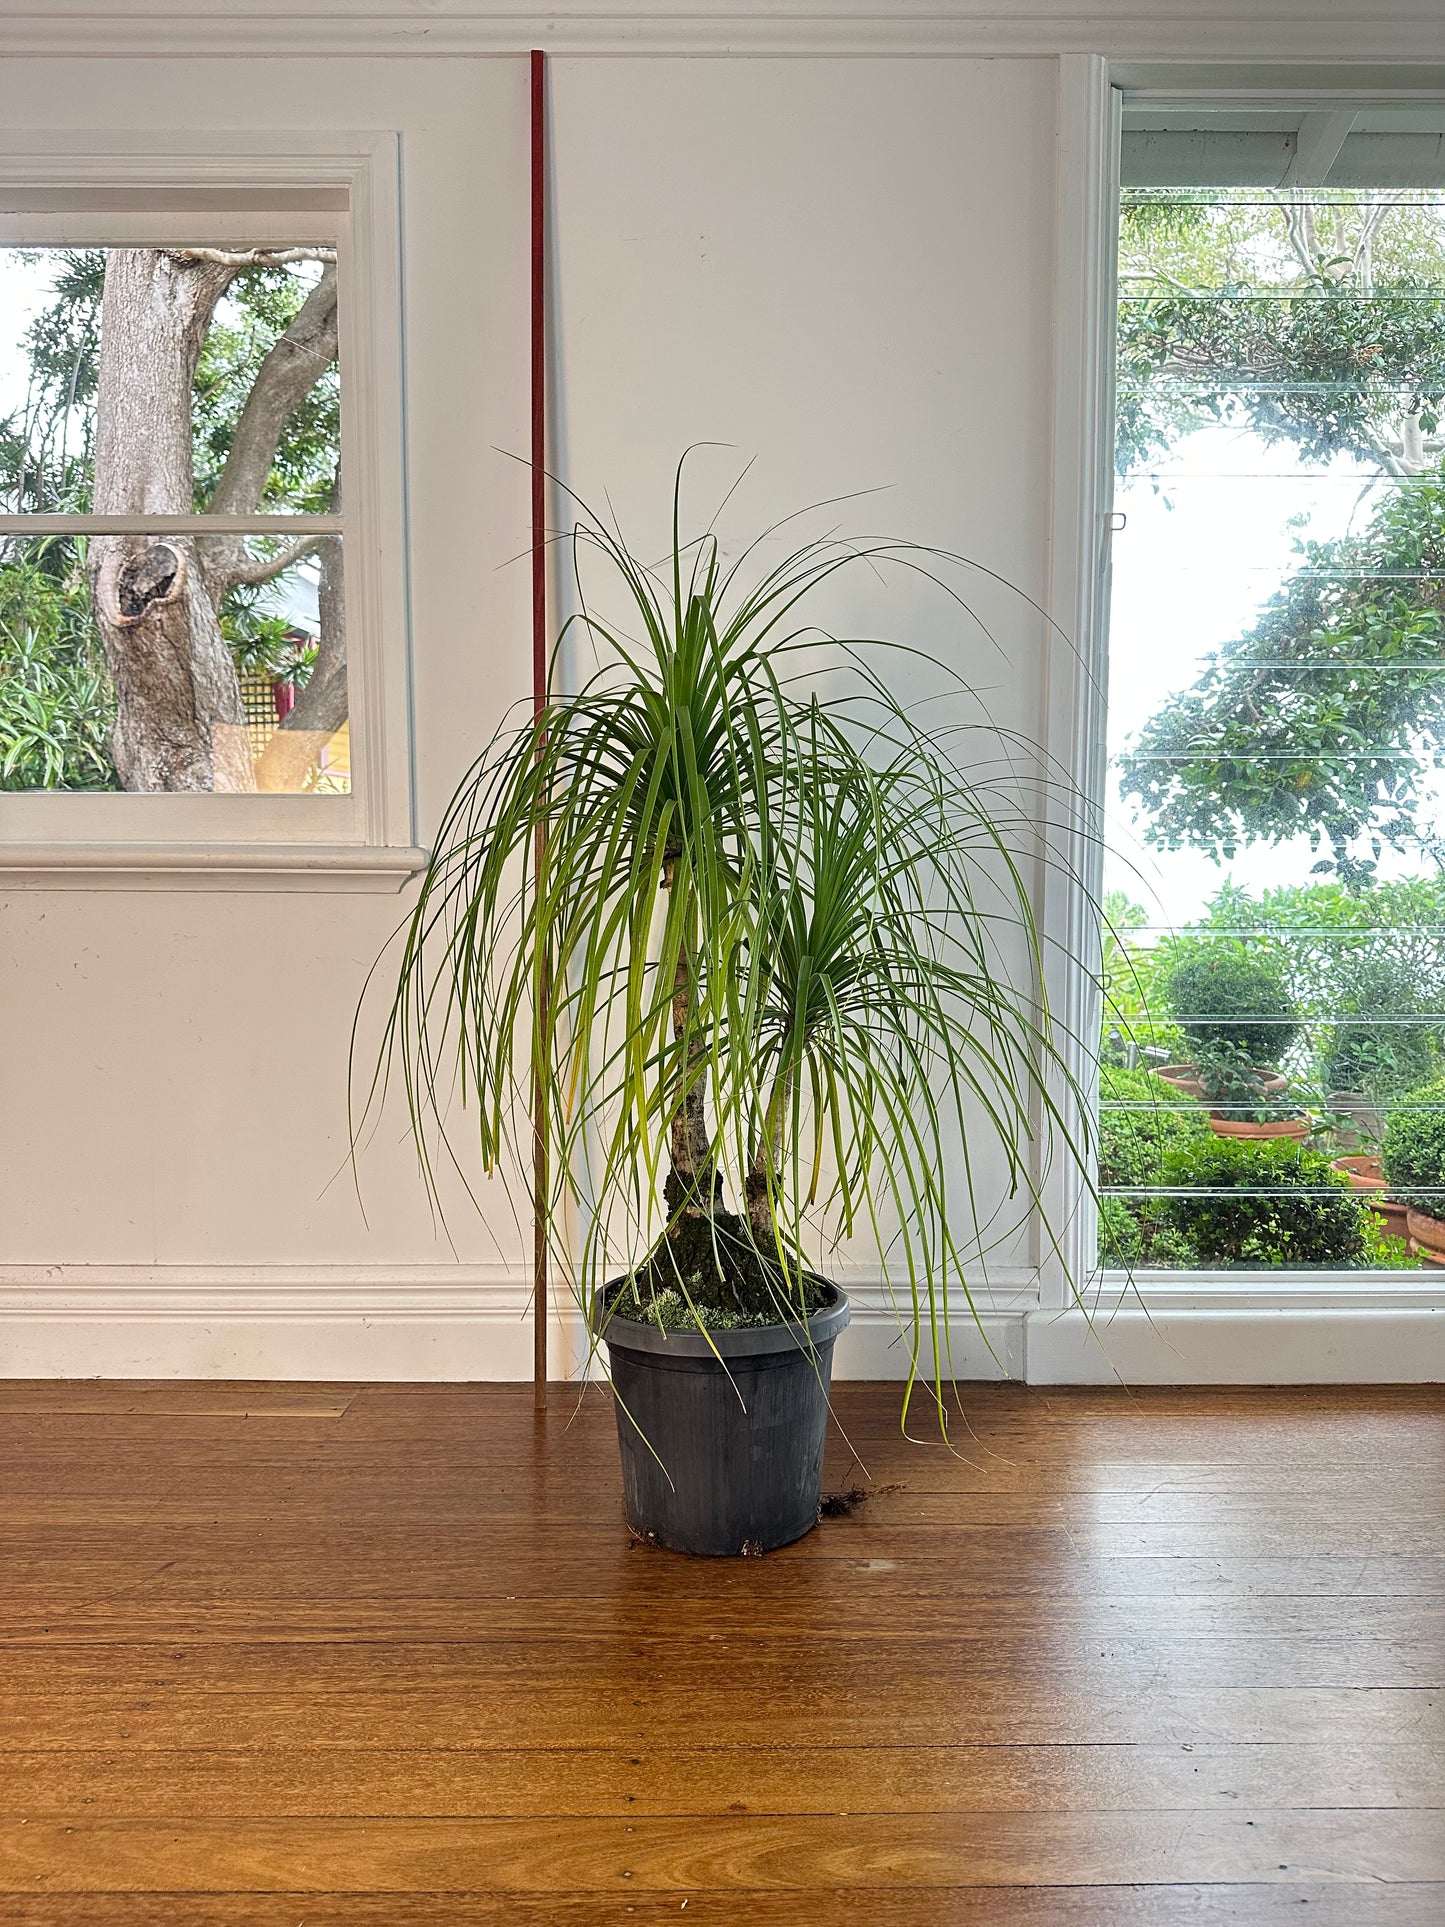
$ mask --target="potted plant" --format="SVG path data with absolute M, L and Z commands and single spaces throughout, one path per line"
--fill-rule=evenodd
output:
M 1384 1176 L 1396 1201 L 1405 1207 L 1411 1245 L 1428 1263 L 1445 1265 L 1445 1079 L 1402 1093 L 1390 1112 L 1382 1142 L 1381 1155 Z
M 1344 1176 L 1353 1190 L 1367 1196 L 1372 1209 L 1380 1220 L 1383 1230 L 1389 1235 L 1404 1238 L 1408 1233 L 1406 1206 L 1388 1193 L 1388 1181 L 1384 1175 L 1382 1158 L 1378 1147 L 1373 1150 L 1355 1150 L 1336 1155 L 1332 1160 L 1334 1168 Z
M 1331 1163 L 1347 1180 L 1354 1191 L 1366 1195 L 1386 1234 L 1404 1239 L 1407 1235 L 1407 1211 L 1404 1205 L 1388 1194 L 1388 1182 L 1384 1175 L 1380 1141 L 1385 1128 L 1384 1116 L 1373 1098 L 1361 1088 L 1330 1090 L 1327 1100 L 1328 1110 L 1321 1127 L 1332 1134 L 1336 1149 Z
M 1378 1151 L 1389 1097 L 1430 1080 L 1436 1056 L 1435 1032 L 1429 1024 L 1400 1021 L 1409 1015 L 1433 1009 L 1438 1002 L 1437 969 L 1422 966 L 1420 958 L 1369 948 L 1357 953 L 1352 947 L 1335 959 L 1325 994 L 1333 992 L 1336 1020 L 1328 1033 L 1321 1069 L 1328 1110 L 1341 1120 L 1337 1133 L 1342 1150 L 1368 1156 Z M 1385 1013 L 1392 1021 L 1372 1021 Z M 1348 1143 L 1352 1131 L 1359 1142 Z
M 1164 1152 L 1165 1181 L 1179 1193 L 1162 1199 L 1161 1211 L 1176 1232 L 1190 1242 L 1202 1264 L 1259 1268 L 1317 1266 L 1358 1268 L 1373 1262 L 1379 1241 L 1372 1214 L 1325 1155 L 1294 1142 L 1211 1137 Z
M 1077 1150 L 1060 1105 L 1072 1086 L 1042 999 L 1041 949 L 1020 857 L 1037 804 L 1010 762 L 1028 748 L 986 722 L 940 721 L 921 695 L 969 697 L 931 652 L 821 635 L 802 606 L 846 572 L 904 568 L 913 584 L 959 562 L 907 544 L 817 542 L 765 563 L 756 544 L 726 566 L 714 536 L 683 540 L 678 474 L 670 554 L 654 568 L 584 508 L 572 538 L 581 607 L 558 638 L 588 666 L 535 717 L 500 727 L 460 786 L 444 818 L 403 945 L 373 1096 L 397 1068 L 434 1197 L 437 1142 L 460 1155 L 448 1110 L 454 1089 L 475 1109 L 483 1170 L 528 1168 L 534 1144 L 526 1094 L 542 1093 L 552 1151 L 541 1228 L 610 1361 L 629 1525 L 667 1546 L 713 1555 L 768 1550 L 816 1522 L 833 1343 L 850 1313 L 820 1259 L 840 1238 L 868 1233 L 885 1252 L 916 1369 L 942 1391 L 952 1316 L 971 1310 L 967 1271 L 986 1244 L 974 1207 L 976 1169 L 985 1153 L 1025 1209 L 1036 1209 L 1028 1154 L 1040 1135 Z
M 1335 1137 L 1344 1155 L 1377 1159 L 1377 1148 L 1384 1129 L 1384 1117 L 1367 1086 L 1380 1064 L 1371 1038 L 1366 1037 L 1358 1025 L 1339 1025 L 1334 1030 L 1323 1062 L 1321 1081 L 1326 1091 L 1326 1109 L 1336 1121 Z
M 1355 1019 L 1339 1023 L 1333 1030 L 1324 1066 L 1328 1110 L 1334 1115 L 1336 1139 L 1341 1151 L 1334 1161 L 1356 1189 L 1371 1193 L 1374 1206 L 1392 1235 L 1407 1236 L 1406 1207 L 1388 1195 L 1380 1148 L 1392 1099 L 1428 1081 L 1435 1056 L 1434 1034 L 1426 1024 L 1378 1023 Z M 1406 1001 L 1416 995 L 1410 973 L 1391 960 L 1372 959 L 1357 968 L 1350 985 L 1351 1000 L 1376 1009 L 1395 1011 L 1410 1007 Z
M 1177 1089 L 1200 1096 L 1209 1109 L 1210 1127 L 1220 1136 L 1307 1139 L 1310 1123 L 1295 1107 L 1281 1103 L 1289 1081 L 1277 1067 L 1299 1034 L 1298 1014 L 1278 971 L 1234 942 L 1191 945 L 1169 971 L 1164 990 L 1176 1023 L 1193 1038 L 1193 1062 L 1164 1068 L 1158 1074 Z

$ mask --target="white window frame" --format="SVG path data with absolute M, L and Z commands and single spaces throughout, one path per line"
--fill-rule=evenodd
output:
M 1328 98 L 1271 76 L 1271 85 L 1252 89 L 1247 73 L 1180 79 L 1168 68 L 1132 64 L 1123 75 L 1102 54 L 1060 57 L 1054 311 L 1055 377 L 1050 614 L 1055 625 L 1045 686 L 1044 746 L 1054 768 L 1068 771 L 1084 797 L 1082 809 L 1051 812 L 1056 851 L 1066 860 L 1043 879 L 1041 929 L 1048 952 L 1048 985 L 1067 1060 L 1097 1117 L 1096 1076 L 1086 1041 L 1098 1036 L 1101 1006 L 1091 925 L 1102 878 L 1101 817 L 1107 757 L 1108 620 L 1112 537 L 1115 313 L 1122 79 L 1132 100 L 1260 104 L 1261 98 L 1325 115 L 1358 104 L 1445 107 L 1445 95 L 1402 86 L 1394 97 L 1373 86 L 1351 89 L 1347 69 Z M 1065 1159 L 1038 1179 L 1055 1238 L 1042 1234 L 1037 1252 L 1038 1304 L 1025 1318 L 1025 1377 L 1035 1383 L 1310 1383 L 1342 1379 L 1399 1382 L 1445 1378 L 1445 1272 L 1140 1272 L 1134 1277 L 1096 1265 L 1096 1213 L 1088 1186 Z
M 180 236 L 253 245 L 334 234 L 338 246 L 339 344 L 352 791 L 348 796 L 149 795 L 37 792 L 0 794 L 0 888 L 398 890 L 427 860 L 416 844 L 407 618 L 399 141 L 392 132 L 288 134 L 279 148 L 273 136 L 253 131 L 89 136 L 9 129 L 0 134 L 0 241 L 25 244 L 160 244 Z M 170 517 L 195 532 L 220 521 Z M 58 518 L 30 518 L 39 534 Z

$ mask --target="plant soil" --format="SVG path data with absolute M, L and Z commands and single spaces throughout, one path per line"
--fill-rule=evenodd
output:
M 813 1314 L 824 1302 L 825 1285 L 798 1260 L 785 1268 L 775 1257 L 759 1250 L 744 1219 L 721 1208 L 710 1213 L 678 1215 L 650 1254 L 627 1279 L 612 1303 L 616 1312 L 663 1328 L 727 1330 L 768 1326 Z
M 825 1496 L 819 1504 L 819 1520 L 850 1516 L 870 1495 L 864 1487 L 854 1486 L 841 1492 Z

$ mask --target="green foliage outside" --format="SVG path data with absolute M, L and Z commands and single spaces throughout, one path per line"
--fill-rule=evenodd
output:
M 1366 1254 L 1363 1265 L 1370 1269 L 1419 1270 L 1421 1261 L 1411 1249 L 1407 1238 L 1386 1233 L 1383 1222 L 1372 1210 L 1366 1214 Z
M 1171 1023 L 1162 986 L 1172 956 L 1167 942 L 1147 941 L 1147 912 L 1121 891 L 1110 891 L 1104 898 L 1102 973 L 1104 1008 L 1103 1056 L 1105 1064 L 1124 1064 L 1128 1055 L 1152 1047 L 1171 1059 L 1183 1059 L 1188 1047 L 1184 1034 Z
M 1389 496 L 1360 537 L 1299 544 L 1299 569 L 1270 598 L 1255 625 L 1213 652 L 1191 688 L 1175 696 L 1145 725 L 1131 751 L 1119 758 L 1121 792 L 1146 814 L 1150 842 L 1163 849 L 1194 848 L 1228 862 L 1246 842 L 1279 844 L 1304 834 L 1319 857 L 1317 868 L 1347 881 L 1371 878 L 1384 849 L 1434 853 L 1434 831 L 1419 823 L 1423 782 L 1445 759 L 1445 483 L 1439 472 Z M 1399 580 L 1433 570 L 1434 580 Z
M 1429 1078 L 1440 1059 L 1440 1025 L 1367 1021 L 1372 1017 L 1395 1019 L 1445 1014 L 1445 876 L 1351 885 L 1323 881 L 1265 891 L 1257 898 L 1229 884 L 1211 901 L 1204 926 L 1260 933 L 1244 939 L 1274 962 L 1299 1010 L 1313 1022 L 1309 1027 L 1319 1090 L 1361 1090 L 1382 1100 Z
M 1235 942 L 1216 942 L 1194 946 L 1175 960 L 1163 987 L 1173 1017 L 1194 1043 L 1196 1056 L 1210 1048 L 1235 1053 L 1255 1065 L 1273 1066 L 1282 1061 L 1299 1032 L 1296 1009 L 1276 968 Z
M 1140 476 L 1192 431 L 1217 424 L 1243 430 L 1315 467 L 1354 464 L 1363 486 L 1385 480 L 1347 538 L 1297 542 L 1294 568 L 1238 636 L 1221 642 L 1188 688 L 1167 699 L 1119 760 L 1121 790 L 1155 849 L 1199 851 L 1225 864 L 1248 846 L 1308 843 L 1316 872 L 1309 882 L 1253 894 L 1226 882 L 1193 928 L 1150 941 L 1146 914 L 1120 898 L 1117 940 L 1105 951 L 1105 1062 L 1195 1061 L 1212 1107 L 1263 1117 L 1252 1066 L 1278 1067 L 1291 1080 L 1284 1103 L 1312 1109 L 1319 1143 L 1353 1150 L 1387 1119 L 1399 1171 L 1430 1168 L 1445 1132 L 1437 1114 L 1399 1109 L 1415 1100 L 1444 1104 L 1445 917 L 1445 832 L 1432 820 L 1434 773 L 1445 764 L 1445 222 L 1427 194 L 1149 189 L 1126 192 L 1121 230 L 1118 456 L 1120 474 Z M 1225 1195 L 1160 1201 L 1158 1219 L 1204 1263 L 1403 1266 L 1416 1262 L 1314 1148 L 1200 1136 L 1167 1144 L 1159 1155 L 1176 1183 Z M 1104 1239 L 1149 1263 L 1141 1218 L 1155 1206 L 1105 1200 Z M 1405 854 L 1428 874 L 1406 882 L 1378 880 L 1387 853 Z M 1327 1095 L 1359 1092 L 1368 1103 L 1331 1118 Z M 1302 1195 L 1257 1201 L 1246 1194 L 1257 1185 Z
M 1320 1152 L 1290 1143 L 1219 1138 L 1210 1131 L 1203 1108 L 1166 1089 L 1152 1073 L 1105 1068 L 1101 1075 L 1099 1183 L 1103 1187 L 1262 1187 L 1275 1189 L 1320 1183 L 1329 1190 L 1323 1206 L 1308 1197 L 1256 1201 L 1246 1196 L 1221 1200 L 1103 1196 L 1099 1208 L 1099 1263 L 1112 1269 L 1183 1268 L 1239 1263 L 1262 1266 L 1341 1265 L 1374 1269 L 1418 1269 L 1418 1261 L 1403 1238 L 1387 1236 L 1379 1217 Z
M 1389 1117 L 1381 1149 L 1382 1165 L 1393 1195 L 1401 1202 L 1432 1217 L 1445 1217 L 1445 1079 L 1405 1093 Z
M 1106 981 L 1105 1057 L 1118 1060 L 1131 1041 L 1138 1047 L 1159 1046 L 1175 1061 L 1195 1057 L 1200 1026 L 1175 1026 L 1169 987 L 1173 974 L 1202 952 L 1226 942 L 1270 970 L 1301 1023 L 1293 1045 L 1271 1059 L 1289 1072 L 1294 1089 L 1321 1106 L 1329 1091 L 1359 1090 L 1380 1101 L 1431 1078 L 1441 1063 L 1441 1024 L 1423 1020 L 1445 1014 L 1445 878 L 1421 878 L 1359 886 L 1321 881 L 1253 894 L 1229 883 L 1214 896 L 1197 926 L 1162 938 L 1147 949 L 1121 948 Z M 1399 1021 L 1419 1012 L 1420 1024 Z
M 1099 1180 L 1101 1187 L 1152 1187 L 1164 1184 L 1164 1157 L 1167 1150 L 1194 1145 L 1211 1135 L 1201 1106 L 1180 1098 L 1150 1072 L 1122 1070 L 1105 1066 L 1101 1073 Z M 1195 1257 L 1193 1247 L 1165 1217 L 1160 1199 L 1106 1196 L 1100 1200 L 1100 1263 L 1129 1269 L 1137 1265 L 1188 1265 Z
M 1227 861 L 1246 843 L 1309 837 L 1321 873 L 1359 882 L 1372 876 L 1386 847 L 1438 857 L 1435 829 L 1419 820 L 1423 780 L 1445 757 L 1445 495 L 1439 435 L 1445 404 L 1445 225 L 1424 196 L 1402 191 L 1299 195 L 1248 190 L 1126 193 L 1121 230 L 1118 457 L 1121 473 L 1138 473 L 1191 431 L 1212 424 L 1236 425 L 1317 465 L 1349 456 L 1369 475 L 1399 479 L 1359 533 L 1337 541 L 1298 543 L 1298 566 L 1244 633 L 1215 650 L 1192 687 L 1166 701 L 1121 762 L 1121 789 L 1139 807 L 1148 839 L 1163 849 L 1195 848 Z
M 233 283 L 208 332 L 195 380 L 193 413 L 196 507 L 203 510 L 225 466 L 242 406 L 263 359 L 299 311 L 311 289 L 311 278 L 291 268 L 250 269 Z M 336 463 L 340 440 L 340 402 L 338 369 L 328 368 L 288 418 L 260 504 L 262 513 L 326 513 L 336 508 Z
M 1302 197 L 1257 189 L 1126 189 L 1122 197 L 1118 358 L 1118 461 L 1122 473 L 1143 469 L 1193 429 L 1222 422 L 1249 428 L 1268 441 L 1288 442 L 1316 463 L 1345 452 L 1374 465 L 1389 452 L 1385 435 L 1407 411 L 1432 433 L 1445 404 L 1445 232 L 1425 196 L 1392 189 L 1387 196 L 1337 190 Z
M 1287 1140 L 1211 1138 L 1168 1149 L 1162 1160 L 1167 1185 L 1210 1192 L 1205 1196 L 1169 1196 L 1160 1201 L 1165 1222 L 1192 1245 L 1201 1264 L 1270 1267 L 1361 1267 L 1371 1260 L 1375 1216 L 1325 1154 Z M 1284 1194 L 1259 1196 L 1260 1191 Z
M 105 790 L 117 787 L 108 742 L 114 716 L 114 696 L 98 640 L 90 621 L 83 562 L 64 559 L 69 544 L 51 544 L 39 559 L 0 564 L 0 791 L 42 789 Z

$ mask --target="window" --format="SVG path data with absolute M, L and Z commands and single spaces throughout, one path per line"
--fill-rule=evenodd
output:
M 349 793 L 335 244 L 299 234 L 283 246 L 220 245 L 204 230 L 186 243 L 147 247 L 0 247 L 0 483 L 5 545 L 0 550 L 0 784 L 6 789 L 205 793 Z
M 5 881 L 116 877 L 344 876 L 344 887 L 395 887 L 421 860 L 411 841 L 401 564 L 398 278 L 394 143 L 383 136 L 330 152 L 324 136 L 300 154 L 214 155 L 200 137 L 157 155 L 63 153 L 41 162 L 12 135 L 0 160 L 0 853 Z
M 1214 114 L 1176 110 L 1126 119 L 1120 225 L 1117 392 L 1118 532 L 1114 542 L 1105 885 L 1110 916 L 1101 1105 L 1101 1262 L 1135 1269 L 1376 1272 L 1418 1268 L 1445 1254 L 1445 505 L 1445 127 L 1422 114 Z

